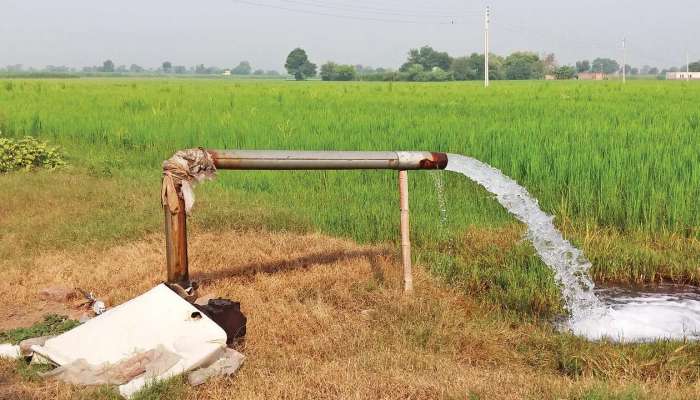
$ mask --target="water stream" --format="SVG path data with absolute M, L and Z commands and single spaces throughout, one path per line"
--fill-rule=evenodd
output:
M 685 291 L 681 297 L 675 293 L 626 292 L 623 296 L 620 292 L 597 290 L 588 273 L 591 265 L 582 252 L 565 239 L 552 222 L 554 217 L 542 211 L 536 199 L 529 194 L 527 190 L 498 170 L 478 160 L 463 155 L 449 154 L 447 170 L 462 174 L 477 183 L 496 196 L 497 201 L 528 228 L 528 237 L 542 261 L 553 270 L 556 279 L 560 284 L 563 297 L 570 314 L 569 322 L 564 326 L 576 334 L 593 339 L 607 338 L 625 341 L 641 341 L 662 338 L 681 338 L 700 339 L 700 292 Z

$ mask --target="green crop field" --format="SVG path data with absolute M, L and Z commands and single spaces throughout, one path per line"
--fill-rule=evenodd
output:
M 71 174 L 118 179 L 123 190 L 133 196 L 158 196 L 161 162 L 178 149 L 193 147 L 247 149 L 344 150 L 427 150 L 466 154 L 495 166 L 524 185 L 574 242 L 584 247 L 596 266 L 594 273 L 597 281 L 699 281 L 700 167 L 697 140 L 700 130 L 700 84 L 653 81 L 589 83 L 540 82 L 498 83 L 486 91 L 478 83 L 466 84 L 241 82 L 217 80 L 88 79 L 84 80 L 7 80 L 0 83 L 0 131 L 8 137 L 34 136 L 60 146 L 73 168 Z M 254 226 L 296 230 L 319 230 L 365 242 L 397 241 L 397 197 L 395 172 L 224 172 L 198 190 L 200 201 L 192 223 L 207 229 Z M 463 243 L 464 234 L 485 238 L 487 232 L 515 229 L 514 220 L 480 189 L 460 176 L 436 172 L 411 173 L 413 239 L 420 257 L 442 276 L 478 291 L 483 280 L 497 282 L 499 300 L 518 308 L 531 308 L 533 303 L 556 304 L 558 297 L 549 274 L 525 244 L 515 242 L 502 260 L 487 246 L 475 252 Z M 140 199 L 140 207 L 119 204 L 54 228 L 59 241 L 97 242 L 160 230 L 159 204 Z M 444 180 L 447 220 L 442 220 L 435 180 Z M 499 262 L 514 267 L 492 270 L 483 267 Z M 28 234 L 26 246 L 38 244 L 36 236 Z
M 162 246 L 163 215 L 160 206 L 161 163 L 179 149 L 195 147 L 242 149 L 340 150 L 424 150 L 466 154 L 495 166 L 527 188 L 570 240 L 581 247 L 594 264 L 593 277 L 599 283 L 700 282 L 700 83 L 649 81 L 614 82 L 495 82 L 487 91 L 478 83 L 349 83 L 159 79 L 0 79 L 0 138 L 32 136 L 61 148 L 69 166 L 57 169 L 0 174 L 0 267 L 8 270 L 17 287 L 37 281 L 22 274 L 44 264 L 65 262 L 61 252 L 90 252 L 145 240 L 148 248 Z M 478 301 L 491 312 L 472 317 L 482 329 L 500 340 L 514 340 L 524 366 L 575 379 L 586 377 L 607 383 L 618 380 L 662 385 L 649 389 L 663 394 L 668 383 L 680 384 L 676 398 L 683 398 L 683 385 L 698 383 L 697 345 L 680 346 L 672 342 L 643 345 L 596 344 L 555 332 L 547 322 L 563 313 L 562 302 L 552 274 L 523 238 L 526 231 L 483 190 L 460 175 L 424 171 L 410 173 L 412 239 L 416 263 L 447 283 L 447 287 Z M 321 233 L 397 249 L 399 215 L 396 171 L 307 172 L 221 171 L 216 179 L 198 187 L 194 214 L 189 218 L 190 238 L 228 231 L 244 237 L 262 232 Z M 205 269 L 195 245 L 190 254 L 195 272 Z M 116 251 L 142 251 L 137 245 Z M 596 380 L 581 385 L 598 387 Z

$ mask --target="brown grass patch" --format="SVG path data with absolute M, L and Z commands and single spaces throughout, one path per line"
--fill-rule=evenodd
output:
M 597 382 L 591 378 L 571 379 L 546 363 L 532 364 L 529 353 L 518 349 L 532 337 L 546 337 L 548 331 L 535 323 L 514 324 L 512 320 L 499 317 L 500 308 L 477 303 L 455 289 L 439 285 L 420 267 L 416 269 L 416 292 L 411 298 L 402 295 L 400 267 L 391 248 L 380 246 L 359 246 L 351 242 L 319 235 L 274 234 L 262 231 L 245 231 L 216 234 L 193 231 L 190 242 L 192 277 L 202 283 L 201 292 L 239 300 L 249 320 L 247 339 L 240 349 L 248 358 L 236 377 L 215 379 L 197 388 L 186 388 L 183 396 L 190 399 L 261 398 L 374 398 L 391 399 L 478 398 L 484 399 L 559 398 L 583 392 Z M 54 284 L 80 287 L 93 291 L 114 306 L 150 289 L 164 278 L 163 237 L 156 235 L 103 250 L 49 251 L 27 260 L 24 266 L 5 260 L 0 265 L 7 277 L 0 285 L 0 319 L 14 319 L 18 310 L 39 308 L 37 289 Z M 59 399 L 101 397 L 94 389 L 75 388 L 54 381 L 29 381 L 17 374 L 15 362 L 1 361 L 0 366 L 0 398 Z M 663 382 L 640 382 L 642 393 L 663 394 Z M 676 393 L 686 396 L 700 395 L 700 388 L 671 385 Z

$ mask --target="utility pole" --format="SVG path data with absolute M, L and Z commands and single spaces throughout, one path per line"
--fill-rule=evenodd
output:
M 626 83 L 626 38 L 623 38 L 622 44 L 623 52 L 623 59 L 622 74 L 622 78 L 623 84 Z
M 487 5 L 485 15 L 485 45 L 484 56 L 485 60 L 484 71 L 485 69 L 484 83 L 485 87 L 489 87 L 489 35 L 490 13 L 490 6 Z
M 687 50 L 686 51 L 686 80 L 689 81 L 690 79 L 689 62 L 689 54 Z

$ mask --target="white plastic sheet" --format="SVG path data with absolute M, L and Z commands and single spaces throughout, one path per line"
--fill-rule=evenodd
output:
M 0 344 L 0 357 L 5 358 L 11 358 L 15 359 L 20 357 L 20 347 L 16 345 L 8 344 Z
M 127 398 L 150 382 L 165 379 L 212 364 L 224 354 L 226 347 L 226 334 L 223 329 L 162 283 L 146 293 L 112 309 L 80 326 L 49 340 L 42 346 L 32 346 L 33 351 L 59 365 L 64 366 L 82 359 L 88 364 L 99 368 L 109 364 L 116 364 L 137 354 L 162 347 L 180 357 L 179 361 L 165 371 L 151 377 L 147 372 L 120 386 L 118 391 Z

